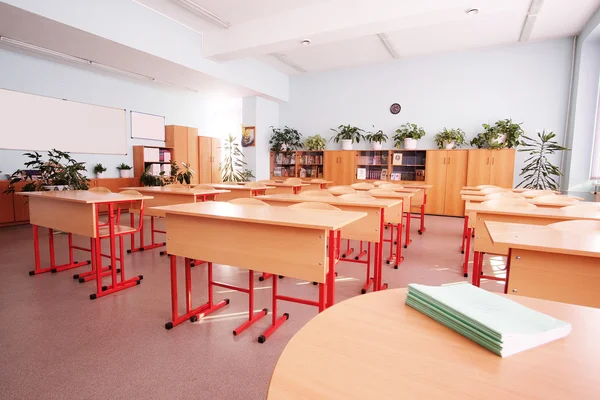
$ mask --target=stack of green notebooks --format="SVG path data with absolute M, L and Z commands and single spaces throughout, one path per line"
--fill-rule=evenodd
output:
M 500 356 L 505 357 L 555 340 L 567 336 L 571 330 L 572 325 L 531 309 L 509 299 L 468 284 L 468 283 L 436 287 L 410 283 L 406 300 L 406 304 L 430 317 L 494 353 Z

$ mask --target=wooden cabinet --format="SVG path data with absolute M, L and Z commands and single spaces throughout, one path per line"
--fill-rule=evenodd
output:
M 172 148 L 172 160 L 175 160 L 181 166 L 182 161 L 188 164 L 190 168 L 197 173 L 193 176 L 191 182 L 193 185 L 199 183 L 198 173 L 199 167 L 198 156 L 198 132 L 197 128 L 173 125 L 169 125 L 165 127 L 165 136 L 166 146 Z
M 198 152 L 198 159 L 199 169 L 198 171 L 199 183 L 221 183 L 222 181 L 219 166 L 221 158 L 221 143 L 219 139 L 210 137 L 203 137 L 199 137 Z
M 467 186 L 488 185 L 494 185 L 507 188 L 513 188 L 513 183 L 515 156 L 515 149 L 501 149 L 497 150 L 481 149 L 468 150 L 468 163 Z
M 13 200 L 14 204 L 14 221 L 17 223 L 27 223 L 29 220 L 29 210 L 28 201 L 27 197 L 15 195 Z M 22 188 L 26 183 L 24 182 L 20 182 L 15 185 L 15 192 L 21 192 Z
M 147 167 L 153 164 L 160 164 L 161 168 L 162 169 L 170 172 L 170 161 L 172 158 L 173 149 L 168 147 L 161 147 L 153 146 L 137 145 L 133 147 L 133 161 L 134 159 L 133 170 L 134 176 L 141 177 Z M 154 173 L 154 175 L 158 175 L 158 173 Z M 163 161 L 166 159 L 169 161 Z M 152 171 L 150 171 L 151 175 Z
M 8 189 L 9 185 L 9 181 L 0 181 L 0 224 L 11 223 L 15 221 L 14 216 L 14 194 L 4 194 L 3 192 Z
M 355 168 L 356 158 L 356 153 L 353 151 L 345 151 L 342 150 L 338 151 L 328 151 L 324 152 L 324 178 L 334 182 L 334 185 L 350 185 L 355 182 L 356 174 Z
M 464 203 L 461 199 L 460 191 L 466 183 L 466 179 L 468 162 L 468 150 L 427 150 L 426 177 L 426 183 L 434 186 L 428 192 L 426 212 L 432 214 L 455 216 L 460 216 L 464 215 Z

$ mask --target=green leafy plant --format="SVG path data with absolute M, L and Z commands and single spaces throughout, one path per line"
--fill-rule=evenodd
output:
M 454 142 L 454 148 L 459 147 L 466 143 L 465 133 L 461 128 L 455 129 L 449 129 L 445 128 L 435 135 L 434 139 L 439 149 L 444 149 L 452 142 Z
M 106 170 L 107 172 L 107 168 L 106 168 L 100 163 L 99 163 L 94 166 L 93 171 L 94 174 L 100 174 L 105 172 Z
M 229 134 L 228 138 L 224 141 L 222 149 L 223 149 L 223 160 L 219 166 L 219 171 L 221 172 L 222 180 L 225 182 L 244 182 L 244 170 L 247 164 L 243 159 L 244 156 L 237 138 L 230 134 Z
M 195 176 L 195 171 L 191 169 L 189 163 L 181 162 L 182 168 L 180 168 L 176 162 L 172 162 L 171 167 L 171 176 L 178 182 L 182 184 L 185 182 L 185 184 L 191 184 L 191 180 L 194 174 Z
M 19 169 L 10 176 L 9 188 L 3 193 L 13 193 L 15 190 L 15 184 L 22 182 L 27 182 L 22 189 L 24 191 L 43 191 L 45 186 L 66 186 L 72 190 L 88 190 L 88 180 L 84 174 L 86 170 L 85 163 L 77 161 L 71 157 L 69 153 L 54 149 L 46 152 L 49 160 L 45 161 L 40 153 L 36 152 L 29 152 L 22 154 L 30 159 L 25 165 L 26 169 L 24 170 Z M 31 170 L 35 170 L 35 174 L 26 172 Z
M 324 150 L 326 145 L 326 141 L 321 135 L 317 134 L 318 135 L 310 136 L 308 137 L 305 142 L 306 149 L 310 151 L 317 151 Z
M 379 131 L 368 133 L 365 137 L 368 142 L 373 143 L 373 142 L 382 144 L 388 140 L 388 136 L 381 130 L 377 130 Z
M 406 123 L 396 130 L 396 134 L 392 137 L 394 141 L 397 148 L 399 148 L 405 139 L 413 139 L 418 140 L 425 136 L 426 134 L 425 130 L 417 125 L 416 124 Z
M 249 179 L 255 178 L 253 171 L 246 168 L 246 169 L 243 170 L 241 174 L 242 178 L 242 182 L 248 182 L 251 180 Z
M 269 140 L 270 150 L 273 152 L 292 151 L 303 147 L 301 139 L 301 134 L 295 129 L 286 126 L 282 129 L 271 127 L 272 133 Z
M 522 123 L 515 123 L 510 119 L 505 119 L 503 120 L 498 120 L 494 125 L 482 124 L 484 131 L 471 140 L 470 144 L 479 148 L 501 149 L 502 148 L 516 148 L 520 143 L 520 137 L 525 133 L 521 127 Z M 502 138 L 505 140 L 500 141 Z
M 529 153 L 529 158 L 525 161 L 526 165 L 521 171 L 520 175 L 524 179 L 516 186 L 530 189 L 544 189 L 557 190 L 559 186 L 557 180 L 562 174 L 558 167 L 552 164 L 547 158 L 559 151 L 570 150 L 560 145 L 554 139 L 556 135 L 552 132 L 546 133 L 545 131 L 541 133 L 537 132 L 537 138 L 531 138 L 524 135 L 520 145 L 523 147 L 517 151 Z
M 168 182 L 165 176 L 165 172 L 161 171 L 159 175 L 153 175 L 149 172 L 152 165 L 148 165 L 145 170 L 140 177 L 140 183 L 144 186 L 165 186 Z
M 337 134 L 330 139 L 337 143 L 338 143 L 342 140 L 351 140 L 352 143 L 359 143 L 361 139 L 365 140 L 364 130 L 360 128 L 349 125 L 341 125 L 336 129 L 332 128 L 331 130 Z
M 131 170 L 132 168 L 132 167 L 124 163 L 122 163 L 116 167 L 118 168 L 116 169 L 121 170 Z

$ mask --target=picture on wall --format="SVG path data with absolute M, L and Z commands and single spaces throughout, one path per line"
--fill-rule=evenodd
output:
M 246 127 L 242 126 L 242 134 L 241 143 L 242 147 L 251 147 L 255 146 L 255 135 L 256 129 L 254 126 Z

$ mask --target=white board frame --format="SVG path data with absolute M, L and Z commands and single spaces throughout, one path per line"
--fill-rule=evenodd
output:
M 130 111 L 130 137 L 133 139 L 138 139 L 154 141 L 159 142 L 165 142 L 165 134 L 166 118 L 163 116 L 155 114 L 147 113 L 131 110 Z M 142 136 L 135 136 L 134 131 L 134 114 L 150 116 L 160 118 L 162 119 L 162 139 L 159 139 Z

